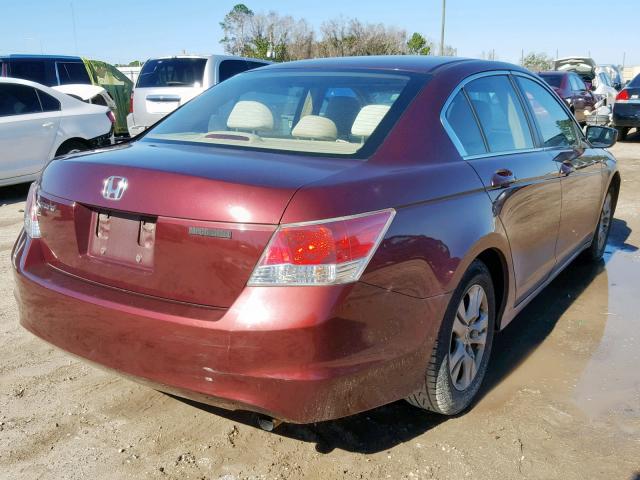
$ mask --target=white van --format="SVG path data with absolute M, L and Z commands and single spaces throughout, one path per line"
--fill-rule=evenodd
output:
M 233 56 L 211 55 L 204 56 L 198 55 L 183 55 L 150 59 L 145 62 L 136 83 L 135 88 L 131 95 L 130 112 L 127 118 L 127 125 L 129 133 L 132 137 L 140 133 L 180 106 L 214 85 L 242 72 L 266 65 L 271 63 L 263 60 Z

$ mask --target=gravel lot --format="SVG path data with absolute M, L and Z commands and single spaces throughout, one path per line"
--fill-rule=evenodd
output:
M 341 478 L 443 479 L 484 478 L 640 479 L 640 331 L 638 321 L 640 306 L 640 133 L 614 147 L 624 181 L 605 261 L 596 266 L 576 263 L 558 277 L 498 338 L 482 399 L 470 413 L 449 420 L 425 413 L 401 402 L 337 421 L 305 426 L 282 425 L 274 434 L 254 428 L 251 415 L 223 411 L 174 398 L 86 365 L 37 339 L 19 326 L 9 257 L 12 245 L 21 227 L 26 186 L 0 189 L 0 479 L 96 479 L 100 478 L 223 479 L 336 479 Z

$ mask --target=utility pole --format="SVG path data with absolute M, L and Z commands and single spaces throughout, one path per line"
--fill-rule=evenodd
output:
M 446 0 L 442 0 L 442 17 L 441 26 L 440 47 L 440 56 L 444 56 L 445 29 L 446 7 Z
M 78 55 L 78 43 L 77 39 L 76 22 L 75 12 L 73 2 L 71 2 L 70 5 L 72 16 L 73 34 L 74 38 L 75 50 L 76 55 Z

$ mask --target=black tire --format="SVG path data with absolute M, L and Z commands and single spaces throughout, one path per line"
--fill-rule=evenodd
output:
M 601 209 L 601 213 L 598 224 L 595 231 L 590 245 L 585 251 L 583 256 L 587 261 L 596 262 L 600 261 L 604 253 L 607 243 L 615 210 L 617 195 L 613 188 L 609 188 Z
M 616 127 L 618 131 L 618 139 L 621 141 L 625 141 L 627 137 L 629 130 L 629 128 L 627 127 Z
M 89 150 L 89 146 L 87 144 L 77 140 L 70 140 L 63 143 L 58 149 L 55 156 L 59 156 Z
M 453 294 L 447 309 L 425 373 L 424 384 L 420 390 L 409 396 L 406 400 L 413 405 L 420 408 L 445 415 L 455 415 L 469 407 L 472 403 L 479 390 L 485 375 L 489 361 L 495 327 L 495 297 L 493 284 L 489 271 L 483 262 L 475 260 L 470 266 Z M 459 342 L 455 341 L 452 333 L 460 305 L 466 305 L 467 295 L 476 286 L 480 286 L 486 295 L 487 305 L 487 315 L 486 339 L 481 357 L 474 377 L 463 390 L 455 386 L 450 369 L 451 350 L 459 347 Z M 470 348 L 465 345 L 464 349 Z M 462 373 L 461 368 L 458 373 Z

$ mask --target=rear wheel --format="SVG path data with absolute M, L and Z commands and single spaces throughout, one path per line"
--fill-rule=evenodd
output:
M 80 141 L 76 140 L 69 140 L 61 145 L 55 155 L 58 156 L 70 154 L 88 150 L 89 149 L 88 145 Z
M 612 190 L 609 189 L 602 206 L 600 218 L 590 246 L 585 252 L 587 259 L 596 262 L 602 258 L 609 236 L 614 210 L 614 196 Z
M 618 137 L 620 141 L 625 141 L 627 137 L 629 130 L 629 128 L 627 127 L 617 127 L 618 133 Z
M 437 341 L 426 369 L 424 384 L 421 389 L 407 398 L 408 402 L 420 408 L 447 415 L 455 415 L 471 405 L 480 387 L 485 375 L 490 356 L 495 325 L 495 296 L 490 273 L 482 261 L 476 260 L 470 266 L 453 295 L 440 328 Z

